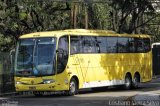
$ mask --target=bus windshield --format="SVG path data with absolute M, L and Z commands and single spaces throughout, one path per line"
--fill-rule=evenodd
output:
M 29 38 L 31 39 L 22 39 L 18 42 L 16 54 L 15 69 L 15 74 L 18 76 L 38 76 L 51 75 L 55 74 L 55 65 L 56 43 L 56 39 L 54 38 L 39 38 L 33 39 Z

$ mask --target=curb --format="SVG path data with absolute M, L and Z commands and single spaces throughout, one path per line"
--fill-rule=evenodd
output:
M 153 75 L 152 79 L 156 79 L 160 78 L 160 75 Z
M 19 94 L 16 92 L 10 92 L 8 93 L 2 93 L 1 92 L 0 97 L 9 96 L 10 96 L 14 95 L 14 96 Z

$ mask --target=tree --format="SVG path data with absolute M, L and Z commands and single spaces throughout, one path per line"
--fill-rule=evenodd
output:
M 0 21 L 0 31 L 1 35 L 5 37 L 9 37 L 13 39 L 11 43 L 15 42 L 18 38 L 20 35 L 32 32 L 42 31 L 53 30 L 61 29 L 65 29 L 70 27 L 70 13 L 71 7 L 69 3 L 67 2 L 62 3 L 58 2 L 50 1 L 34 1 L 30 0 L 30 3 L 29 1 L 21 0 L 4 0 L 0 2 L 0 16 L 1 14 Z
M 7 43 L 2 44 L 10 47 L 10 45 L 14 44 L 20 35 L 33 32 L 42 31 L 57 30 L 73 28 L 99 29 L 112 30 L 119 33 L 143 33 L 156 34 L 157 38 L 159 35 L 159 33 L 155 33 L 159 30 L 159 25 L 150 25 L 154 22 L 155 18 L 157 24 L 159 19 L 159 14 L 155 10 L 153 6 L 153 0 L 96 0 L 98 1 L 90 0 L 77 0 L 65 1 L 61 2 L 50 0 L 45 1 L 43 0 L 5 0 L 0 0 L 0 32 L 2 41 L 6 41 L 2 39 L 13 39 L 11 40 L 7 40 Z M 152 30 L 157 29 L 154 31 Z
M 113 7 L 111 13 L 113 30 L 120 33 L 141 33 L 141 31 L 140 27 L 142 27 L 147 24 L 146 23 L 150 21 L 154 18 L 156 17 L 155 11 L 152 5 L 152 4 L 151 0 L 113 0 L 110 5 Z M 144 15 L 147 15 L 145 14 L 149 14 L 153 17 L 146 20 L 143 19 Z

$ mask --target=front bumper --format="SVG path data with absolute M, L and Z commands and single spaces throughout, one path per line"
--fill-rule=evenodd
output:
M 58 90 L 55 86 L 55 84 L 44 84 L 32 85 L 18 84 L 16 84 L 15 87 L 17 92 L 22 91 L 57 91 Z

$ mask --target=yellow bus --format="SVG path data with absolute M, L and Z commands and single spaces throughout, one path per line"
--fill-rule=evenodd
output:
M 33 91 L 34 95 L 39 95 L 44 92 L 51 91 L 64 91 L 71 95 L 76 94 L 79 89 L 100 87 L 118 85 L 123 85 L 127 90 L 133 87 L 136 88 L 138 87 L 139 83 L 144 82 L 150 81 L 152 78 L 152 55 L 150 43 L 150 39 L 149 35 L 138 35 L 122 34 L 118 34 L 112 31 L 98 30 L 74 29 L 68 29 L 70 30 L 65 30 L 44 32 L 40 32 L 22 35 L 19 39 L 17 45 L 15 61 L 15 87 L 17 92 L 26 91 Z

